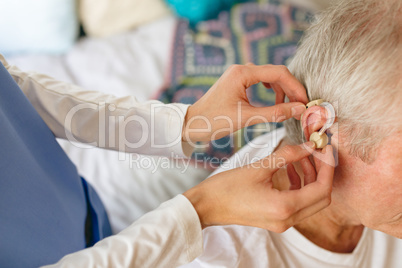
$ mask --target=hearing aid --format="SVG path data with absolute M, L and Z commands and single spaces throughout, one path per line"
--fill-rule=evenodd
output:
M 324 102 L 323 98 L 322 99 L 314 100 L 308 103 L 306 106 L 307 109 L 314 106 L 321 106 L 325 108 L 327 113 L 327 118 L 326 122 L 322 128 L 317 132 L 312 133 L 309 138 L 309 140 L 314 142 L 316 146 L 317 149 L 321 149 L 325 147 L 328 143 L 329 141 L 328 137 L 325 132 L 328 129 L 332 126 L 335 120 L 335 110 L 333 106 L 328 102 Z

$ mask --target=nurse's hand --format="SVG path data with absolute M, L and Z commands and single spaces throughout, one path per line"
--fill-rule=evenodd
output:
M 258 227 L 277 232 L 283 232 L 303 219 L 316 213 L 329 205 L 331 201 L 332 182 L 335 163 L 332 148 L 329 144 L 320 152 L 314 150 L 314 143 L 309 142 L 298 146 L 286 146 L 269 156 L 259 161 L 246 166 L 217 174 L 209 178 L 200 184 L 184 193 L 193 205 L 199 216 L 203 228 L 212 225 L 223 225 L 234 224 Z M 272 177 L 281 167 L 297 161 L 301 163 L 304 175 L 305 186 L 300 188 L 300 178 L 292 168 L 288 169 L 288 176 L 291 182 L 290 190 L 280 191 L 273 188 Z M 306 157 L 313 153 L 317 171 Z M 292 188 L 292 184 L 299 186 Z
M 245 65 L 234 65 L 230 67 L 210 89 L 204 96 L 188 109 L 183 127 L 182 140 L 188 142 L 207 141 L 219 139 L 232 133 L 244 127 L 259 123 L 274 122 L 281 122 L 292 117 L 299 118 L 301 114 L 306 110 L 305 105 L 308 101 L 306 91 L 303 86 L 289 71 L 285 66 L 280 66 L 268 65 L 258 66 L 251 64 Z M 268 107 L 255 107 L 250 104 L 246 94 L 246 89 L 260 81 L 268 88 L 272 88 L 276 94 L 276 105 Z M 285 95 L 289 97 L 290 103 L 284 103 Z

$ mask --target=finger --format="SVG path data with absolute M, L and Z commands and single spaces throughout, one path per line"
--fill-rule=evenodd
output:
M 292 226 L 313 215 L 328 207 L 331 201 L 330 197 L 330 193 L 327 198 L 322 199 L 316 203 L 310 206 L 300 210 L 293 214 L 290 218 L 290 225 L 292 225 Z
M 280 86 L 276 84 L 272 84 L 272 87 L 276 95 L 275 102 L 276 105 L 280 104 L 285 102 L 285 96 L 286 96 L 283 90 Z M 292 117 L 294 117 L 298 120 L 300 120 L 302 114 L 296 114 Z M 302 109 L 302 113 L 306 110 Z
M 320 171 L 323 167 L 330 166 L 335 167 L 335 161 L 333 153 L 333 147 L 330 145 L 326 145 L 322 150 L 320 154 L 318 151 L 317 151 L 313 153 L 313 159 L 315 160 L 316 168 L 317 172 L 320 173 Z
M 331 194 L 334 170 L 334 166 L 332 163 L 331 157 L 333 160 L 332 148 L 328 148 L 324 154 L 325 161 L 322 161 L 322 165 L 317 175 L 317 180 L 304 187 L 299 190 L 291 191 L 286 191 L 280 192 L 281 198 L 285 202 L 291 203 L 294 207 L 295 211 L 301 211 L 301 210 L 312 206 L 318 203 L 324 204 L 329 202 Z M 307 211 L 313 211 L 312 209 Z
M 320 163 L 319 158 L 323 157 L 323 154 L 319 152 L 319 148 L 317 151 L 312 154 L 315 154 L 315 158 L 313 155 L 313 158 L 314 164 L 316 171 L 320 170 L 321 161 Z
M 272 84 L 272 88 L 274 91 L 276 95 L 275 105 L 276 104 L 284 103 L 285 95 L 284 91 L 283 90 L 280 86 L 276 84 Z
M 271 178 L 274 173 L 287 164 L 295 162 L 309 155 L 314 152 L 315 143 L 310 141 L 300 145 L 292 146 L 286 146 L 282 148 L 270 155 L 259 161 L 258 163 L 262 169 L 265 178 Z
M 292 163 L 289 163 L 287 166 L 287 174 L 289 179 L 290 185 L 289 190 L 293 190 L 300 189 L 301 187 L 301 181 L 300 177 L 296 171 Z
M 321 162 L 321 167 L 318 173 L 316 182 L 309 185 L 312 189 L 310 189 L 312 193 L 311 194 L 314 194 L 314 192 L 319 193 L 317 196 L 317 202 L 308 203 L 292 216 L 293 225 L 301 221 L 306 218 L 311 216 L 325 208 L 331 203 L 331 199 L 332 185 L 334 173 L 335 165 L 334 166 L 335 160 L 333 156 L 333 149 L 331 145 L 327 145 L 323 150 L 323 157 L 317 160 Z M 321 193 L 319 187 L 315 190 L 311 185 L 317 186 L 321 186 Z M 300 204 L 301 198 L 300 200 L 296 200 L 296 204 Z M 306 193 L 306 199 L 310 193 Z M 306 188 L 303 188 L 299 191 L 301 191 Z
M 265 65 L 259 66 L 253 65 L 245 66 L 237 65 L 231 68 L 234 77 L 240 79 L 245 89 L 249 87 L 254 84 L 261 82 L 270 83 L 271 85 L 275 84 L 279 85 L 281 89 L 289 98 L 291 102 L 299 101 L 306 104 L 308 100 L 305 88 L 303 86 L 289 71 L 285 66 Z
M 315 181 L 316 179 L 316 171 L 309 158 L 307 157 L 306 157 L 302 159 L 301 158 L 300 162 L 304 176 L 304 186 L 305 186 Z
M 255 120 L 250 121 L 254 124 L 258 123 L 277 122 L 282 122 L 290 118 L 294 117 L 301 116 L 301 114 L 305 112 L 306 108 L 305 108 L 304 104 L 296 102 L 297 103 L 284 103 L 272 106 L 264 107 L 258 107 L 250 106 L 247 111 L 248 118 L 255 117 Z
M 264 86 L 265 87 L 268 89 L 271 89 L 272 87 L 270 83 L 262 82 L 262 83 Z
M 262 84 L 268 89 L 272 89 L 275 93 L 275 104 L 279 104 L 284 102 L 285 96 L 284 92 L 278 85 L 274 84 L 267 83 L 263 82 Z
M 325 146 L 323 149 L 319 149 L 315 151 L 312 155 L 312 160 L 313 158 L 315 168 L 317 172 L 321 169 L 323 160 L 324 161 L 326 161 Z M 328 144 L 327 146 L 329 146 Z

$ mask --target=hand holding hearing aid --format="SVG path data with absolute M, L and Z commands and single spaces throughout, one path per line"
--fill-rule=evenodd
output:
M 314 132 L 310 135 L 309 140 L 314 142 L 316 145 L 316 149 L 321 149 L 325 147 L 329 142 L 329 138 L 325 132 L 334 124 L 336 115 L 334 107 L 328 102 L 324 102 L 324 100 L 320 99 L 319 99 L 309 102 L 306 106 L 307 109 L 312 107 L 315 106 L 320 106 L 324 108 L 325 108 L 326 114 L 326 121 L 324 125 L 318 132 Z M 303 130 L 303 126 L 302 124 L 302 128 Z M 300 121 L 303 122 L 303 120 Z
M 258 66 L 251 64 L 245 65 L 235 65 L 230 67 L 207 92 L 195 103 L 188 108 L 183 125 L 182 134 L 182 140 L 186 142 L 204 142 L 219 139 L 232 133 L 242 128 L 260 123 L 275 122 L 282 122 L 293 117 L 300 118 L 301 114 L 306 111 L 305 105 L 308 101 L 305 88 L 289 71 L 285 66 L 264 65 Z M 260 107 L 254 106 L 247 95 L 247 89 L 251 86 L 261 82 L 273 89 L 276 94 L 276 105 Z M 286 95 L 290 102 L 283 102 Z

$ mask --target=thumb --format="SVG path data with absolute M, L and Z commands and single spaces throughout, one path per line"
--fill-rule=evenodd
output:
M 293 102 L 289 103 L 285 103 L 279 104 L 273 106 L 265 107 L 252 107 L 248 110 L 250 115 L 249 118 L 255 117 L 255 120 L 252 121 L 253 124 L 271 122 L 282 122 L 293 117 L 300 120 L 300 116 L 306 111 L 306 107 L 303 103 L 297 102 Z

